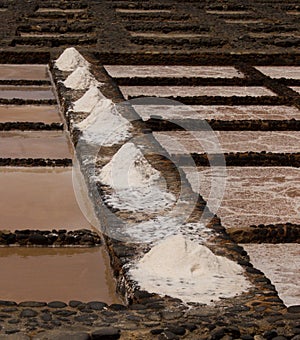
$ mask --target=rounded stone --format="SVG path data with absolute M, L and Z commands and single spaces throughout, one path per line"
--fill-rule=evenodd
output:
M 100 329 L 93 332 L 91 335 L 92 340 L 112 340 L 119 339 L 121 334 L 120 330 L 113 327 L 107 327 Z
M 26 301 L 19 303 L 19 307 L 28 307 L 30 308 L 43 307 L 47 305 L 47 303 L 45 302 L 28 301 L 27 301 Z
M 53 301 L 49 303 L 48 302 L 48 307 L 53 308 L 64 308 L 68 305 L 66 303 L 59 301 Z
M 75 300 L 71 300 L 69 303 L 69 305 L 70 307 L 75 308 L 79 306 L 79 305 L 83 303 L 80 301 Z
M 31 309 L 25 309 L 21 312 L 20 317 L 25 318 L 27 318 L 36 317 L 38 314 L 39 313 Z
M 105 308 L 106 306 L 107 308 L 107 304 L 102 302 L 93 301 L 88 303 L 87 302 L 87 306 L 92 309 L 95 310 L 101 310 Z

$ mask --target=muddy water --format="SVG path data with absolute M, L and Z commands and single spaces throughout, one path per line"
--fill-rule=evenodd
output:
M 47 65 L 31 65 L 23 64 L 19 65 L 13 64 L 0 64 L 0 80 L 49 80 L 49 77 Z
M 14 248 L 0 248 L 0 264 L 2 275 L 5 273 L 5 279 L 0 280 L 0 298 L 6 300 L 12 300 L 18 302 L 31 300 L 32 301 L 46 301 L 46 302 L 58 300 L 67 302 L 76 299 L 84 302 L 93 301 L 103 301 L 109 304 L 114 303 L 120 303 L 114 291 L 115 286 L 109 266 L 109 261 L 108 256 L 102 247 L 96 248 Z
M 0 98 L 6 99 L 10 99 L 17 98 L 27 100 L 34 100 L 53 99 L 55 98 L 53 93 L 50 87 L 44 86 L 46 87 L 38 86 L 0 86 Z
M 67 140 L 65 133 L 60 131 L 7 131 L 9 132 L 0 131 L 0 157 L 5 158 L 48 158 L 55 159 L 72 158 L 72 149 Z
M 54 105 L 53 106 L 45 105 L 35 105 L 37 106 L 29 105 L 0 105 L 0 122 L 41 122 L 50 124 L 52 123 L 61 122 L 61 119 L 58 113 L 58 107 Z
M 85 228 L 90 229 L 92 228 L 90 224 L 85 218 L 79 207 L 75 197 L 72 181 L 72 168 L 33 168 L 11 167 L 0 167 L 0 230 L 33 229 L 47 230 L 53 228 L 57 229 L 62 228 L 69 230 Z
M 300 245 L 295 243 L 291 244 L 242 244 L 241 246 L 245 248 L 250 257 L 250 260 L 254 266 L 264 272 L 265 274 L 275 286 L 279 296 L 287 306 L 296 305 L 300 305 L 300 288 L 299 284 L 300 280 Z

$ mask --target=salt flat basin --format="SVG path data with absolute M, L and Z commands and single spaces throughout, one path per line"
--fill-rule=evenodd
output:
M 120 86 L 120 89 L 124 97 L 128 99 L 130 95 L 132 97 L 144 95 L 142 96 L 172 97 L 171 96 L 175 97 L 179 96 L 183 97 L 206 96 L 222 96 L 226 97 L 235 96 L 250 96 L 254 97 L 265 96 L 276 96 L 273 92 L 264 87 L 254 86 L 247 86 L 249 87 L 241 86 Z
M 4 86 L 0 86 L 0 99 L 15 99 L 13 98 L 28 100 L 44 100 L 55 99 L 54 94 L 50 86 L 10 86 L 2 85 Z
M 40 8 L 35 12 L 38 13 L 70 13 L 81 13 L 85 11 L 85 9 L 71 9 L 53 8 Z
M 233 67 L 223 66 L 222 67 L 216 66 L 181 66 L 147 65 L 105 65 L 105 68 L 110 75 L 115 78 L 126 77 L 177 77 L 202 77 L 206 78 L 209 77 L 218 78 L 222 77 L 227 78 L 240 77 L 244 76 Z
M 67 302 L 75 299 L 83 302 L 96 301 L 102 301 L 109 304 L 113 303 L 120 302 L 115 292 L 115 286 L 109 266 L 108 256 L 102 247 L 98 248 L 17 248 L 0 248 L 0 264 L 2 275 L 6 279 L 0 280 L 0 293 L 1 299 L 19 302 L 26 301 L 42 301 L 49 302 L 57 300 Z
M 209 206 L 221 219 L 222 225 L 226 228 L 238 227 L 241 228 L 261 224 L 294 223 L 299 224 L 300 218 L 300 169 L 288 167 L 226 167 L 227 177 L 221 171 L 219 174 L 216 167 L 213 173 L 210 167 L 183 167 L 184 171 L 194 191 L 200 193 L 206 201 L 210 198 Z M 217 197 L 222 198 L 220 209 L 217 206 Z M 225 183 L 225 192 L 221 191 L 222 187 L 219 183 Z M 216 184 L 211 193 L 212 184 Z
M 296 79 L 300 79 L 300 67 L 298 66 L 256 66 L 255 68 L 261 72 L 268 76 L 276 79 L 281 78 Z M 290 33 L 287 34 L 290 36 Z
M 247 252 L 250 257 L 251 262 L 255 267 L 263 272 L 271 281 L 275 286 L 280 298 L 282 299 L 286 306 L 296 305 L 300 305 L 300 288 L 299 284 L 300 280 L 300 244 L 296 244 L 294 243 L 290 244 L 284 243 L 286 244 L 243 244 L 241 245 Z
M 46 124 L 57 123 L 62 122 L 61 118 L 58 113 L 59 111 L 58 107 L 54 105 L 0 105 L 0 123 L 9 122 L 41 122 Z
M 0 64 L 0 80 L 50 80 L 49 73 L 47 65 L 39 64 L 31 65 L 33 64 Z
M 170 132 L 154 132 L 153 135 L 158 142 L 171 154 L 194 153 L 202 153 L 207 152 L 211 153 L 230 152 L 249 152 L 247 151 L 259 152 L 263 151 L 277 153 L 284 153 L 299 152 L 300 133 L 297 131 L 288 131 L 288 133 L 284 131 L 198 131 L 189 132 L 183 131 L 172 131 Z
M 16 167 L 0 167 L 0 230 L 31 229 L 49 230 L 61 228 L 71 230 L 84 228 L 91 229 L 90 223 L 86 220 L 77 203 L 72 182 L 72 168 L 52 168 L 48 167 L 38 168 Z
M 70 143 L 67 138 L 65 133 L 61 131 L 19 131 L 0 131 L 0 157 L 5 158 L 46 158 L 55 159 L 72 158 L 72 149 Z
M 145 120 L 149 119 L 151 115 L 161 116 L 164 119 L 204 119 L 208 120 L 212 119 L 221 120 L 226 120 L 230 121 L 235 120 L 289 120 L 291 119 L 300 120 L 300 110 L 295 107 L 285 106 L 257 106 L 253 105 L 243 106 L 215 106 L 193 105 L 195 106 L 185 105 L 178 106 L 170 105 L 133 105 L 135 111 Z
M 170 39 L 168 38 L 176 39 L 176 38 L 181 39 L 188 38 L 186 39 L 199 38 L 209 38 L 209 35 L 207 34 L 195 33 L 179 33 L 173 32 L 169 33 L 153 32 L 135 32 L 129 31 L 131 36 L 134 37 L 154 38 Z
M 121 8 L 117 8 L 116 11 L 116 12 L 123 13 L 156 13 L 170 13 L 171 11 L 172 10 L 160 9 L 129 9 L 131 8 L 125 9 Z

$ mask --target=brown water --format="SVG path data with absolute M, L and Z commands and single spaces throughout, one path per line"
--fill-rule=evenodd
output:
M 53 93 L 50 87 L 44 86 L 46 87 L 38 86 L 0 86 L 0 98 L 7 99 L 11 99 L 15 98 L 27 100 L 32 100 L 53 99 L 55 98 Z
M 0 122 L 41 122 L 50 124 L 56 122 L 60 122 L 62 121 L 58 113 L 58 107 L 54 105 L 50 106 L 51 105 L 37 105 L 35 106 L 31 105 L 0 105 Z
M 58 300 L 67 302 L 76 299 L 84 302 L 93 301 L 103 301 L 109 304 L 114 303 L 121 303 L 114 291 L 115 286 L 109 266 L 109 261 L 108 256 L 102 247 L 98 248 L 0 248 L 0 266 L 3 278 L 0 282 L 0 298 L 6 300 L 12 300 L 17 302 L 26 301 L 44 301 L 48 302 Z
M 15 64 L 0 64 L 0 80 L 50 80 L 49 76 L 48 69 L 47 65 L 37 65 L 23 64 L 19 65 Z
M 0 230 L 31 229 L 49 230 L 53 228 L 57 229 L 62 228 L 69 230 L 85 228 L 90 229 L 92 228 L 90 224 L 85 218 L 79 207 L 75 197 L 72 181 L 72 168 L 35 168 L 13 167 L 0 167 Z
M 61 300 L 67 302 L 74 299 L 86 302 L 96 300 L 105 302 L 109 304 L 121 302 L 115 292 L 115 285 L 110 268 L 108 256 L 103 247 L 91 248 L 32 248 L 0 247 L 0 265 L 2 276 L 0 283 L 0 299 L 19 302 L 28 300 L 45 301 Z M 76 195 L 80 194 L 80 205 L 89 210 L 89 219 L 94 213 L 85 187 L 79 184 L 73 185 L 71 167 L 62 168 L 42 167 L 0 167 L 0 230 L 33 229 L 45 230 L 58 229 L 74 230 L 83 228 L 94 229 L 97 224 L 95 220 L 87 221 L 76 200 Z M 72 149 L 65 132 L 57 131 L 1 131 L 0 136 L 0 157 L 41 158 L 72 158 Z M 56 122 L 61 122 L 57 106 L 41 105 L 34 106 L 28 105 L 1 105 L 0 110 L 0 122 L 16 121 L 41 122 L 49 123 Z M 0 86 L 0 97 L 4 98 L 41 99 L 54 99 L 51 87 L 45 86 Z M 42 65 L 35 65 L 28 67 L 24 65 L 0 65 L 0 79 L 49 79 L 46 66 Z
M 0 131 L 0 157 L 5 158 L 48 158 L 55 159 L 72 158 L 72 149 L 64 132 L 58 131 Z

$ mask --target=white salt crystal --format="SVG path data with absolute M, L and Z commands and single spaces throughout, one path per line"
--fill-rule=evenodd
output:
M 134 280 L 137 281 L 141 289 L 162 295 L 167 295 L 180 299 L 184 302 L 193 302 L 209 304 L 213 301 L 217 301 L 220 297 L 225 298 L 233 297 L 246 291 L 251 287 L 250 283 L 244 275 L 244 271 L 241 266 L 225 257 L 215 255 L 210 249 L 205 246 L 189 240 L 181 235 L 175 235 L 165 239 L 155 246 L 138 261 L 134 267 L 130 269 L 129 273 Z
M 56 67 L 60 70 L 63 71 L 73 71 L 78 67 L 80 66 L 89 67 L 90 64 L 88 62 L 74 47 L 70 47 L 70 48 L 65 49 L 63 53 L 60 56 L 55 62 Z

